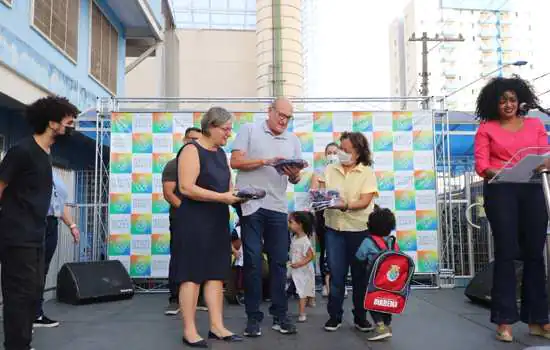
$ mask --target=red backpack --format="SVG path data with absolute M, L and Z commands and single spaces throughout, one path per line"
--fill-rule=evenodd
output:
M 394 236 L 389 236 L 389 249 L 383 237 L 372 235 L 368 237 L 373 241 L 380 251 L 374 260 L 370 269 L 370 275 L 368 281 L 367 289 L 364 300 L 364 305 L 365 309 L 378 312 L 393 314 L 400 314 L 404 310 L 409 292 L 410 283 L 414 273 L 415 267 L 414 261 L 406 254 L 401 252 Z

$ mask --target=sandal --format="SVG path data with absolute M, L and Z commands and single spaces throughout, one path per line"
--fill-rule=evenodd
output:
M 513 337 L 510 331 L 498 331 L 497 329 L 496 335 L 496 339 L 503 342 L 513 342 Z
M 550 339 L 550 330 L 546 330 L 540 325 L 530 325 L 529 328 L 529 334 L 533 336 L 538 336 L 543 337 L 547 339 Z

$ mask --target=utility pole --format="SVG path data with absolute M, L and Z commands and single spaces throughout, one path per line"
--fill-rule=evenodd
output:
M 433 37 L 428 37 L 427 32 L 423 32 L 422 37 L 416 38 L 414 31 L 409 40 L 411 42 L 422 42 L 422 72 L 420 75 L 422 78 L 422 80 L 420 92 L 422 97 L 428 97 L 429 93 L 428 83 L 429 79 L 428 62 L 428 42 L 463 42 L 464 39 L 461 33 L 458 37 L 441 37 L 437 34 Z M 429 104 L 427 99 L 422 102 L 423 109 L 429 109 Z

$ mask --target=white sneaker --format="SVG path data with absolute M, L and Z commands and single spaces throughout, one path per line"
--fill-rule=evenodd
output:
M 322 289 L 322 296 L 324 297 L 328 297 L 329 293 L 328 287 L 325 284 Z
M 306 314 L 301 314 L 300 316 L 299 314 L 298 321 L 299 322 L 301 322 L 302 323 L 307 321 L 307 317 Z
M 344 297 L 347 298 L 348 296 L 348 291 L 346 287 L 345 286 L 345 290 Z

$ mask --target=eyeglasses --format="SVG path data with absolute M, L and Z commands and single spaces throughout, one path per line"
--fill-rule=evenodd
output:
M 293 118 L 294 117 L 290 114 L 286 114 L 275 109 L 273 111 L 275 112 L 280 119 L 286 119 L 287 121 Z

